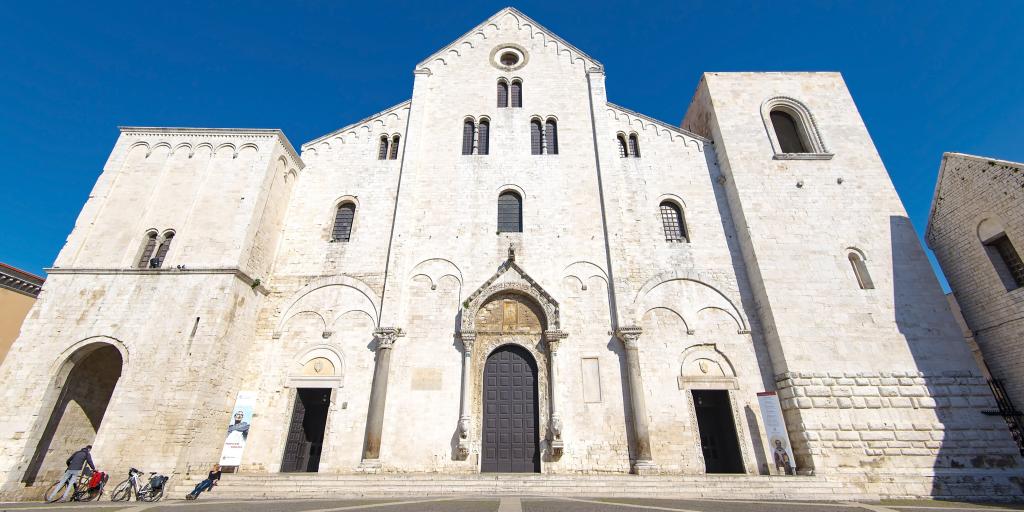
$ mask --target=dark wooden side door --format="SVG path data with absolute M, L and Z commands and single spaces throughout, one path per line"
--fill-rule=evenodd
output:
M 305 471 L 308 449 L 304 425 L 305 414 L 306 410 L 300 391 L 296 392 L 284 453 L 281 470 L 283 472 Z
M 742 459 L 728 392 L 724 390 L 692 390 L 706 473 L 743 473 Z
M 484 370 L 483 430 L 481 472 L 540 472 L 540 465 L 537 372 L 537 368 L 533 358 L 526 349 L 513 345 L 497 348 L 487 359 Z

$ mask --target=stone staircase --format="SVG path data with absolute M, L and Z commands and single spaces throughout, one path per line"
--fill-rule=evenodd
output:
M 279 473 L 275 474 L 225 474 L 219 485 L 208 495 L 211 499 L 291 499 L 412 497 L 435 496 L 511 496 L 598 497 L 636 497 L 688 499 L 778 500 L 815 501 L 877 501 L 880 496 L 862 490 L 855 486 L 818 477 L 798 476 L 703 475 L 679 476 L 499 474 L 485 475 L 403 474 L 354 474 Z M 170 499 L 180 499 L 206 476 L 195 474 L 172 480 Z

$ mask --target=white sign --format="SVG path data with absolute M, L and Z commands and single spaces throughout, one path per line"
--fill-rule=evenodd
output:
M 248 435 L 253 413 L 253 408 L 255 403 L 256 393 L 249 391 L 240 391 L 237 396 L 228 427 L 220 461 L 220 466 L 239 466 L 240 464 Z
M 784 418 L 779 400 L 775 392 L 762 392 L 757 394 L 759 406 L 769 445 L 769 449 L 772 459 L 771 463 L 777 472 L 789 475 L 795 474 L 794 458 L 787 431 Z

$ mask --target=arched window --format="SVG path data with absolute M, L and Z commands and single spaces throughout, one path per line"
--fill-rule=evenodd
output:
M 501 193 L 498 199 L 498 211 L 497 228 L 498 232 L 522 232 L 522 202 L 521 198 L 517 193 L 510 191 Z
M 382 135 L 380 138 L 378 156 L 378 160 L 386 160 L 388 153 L 388 139 L 387 135 Z
M 557 123 L 554 118 L 550 118 L 546 121 L 545 128 L 545 153 L 551 155 L 558 155 Z
M 779 110 L 771 110 L 770 117 L 780 147 L 783 153 L 807 153 L 809 152 L 801 137 L 799 128 L 797 123 L 793 116 L 786 112 Z
M 337 210 L 332 233 L 332 242 L 346 242 L 350 241 L 352 227 L 354 221 L 355 203 L 347 202 L 340 205 Z
M 682 212 L 679 206 L 670 201 L 665 201 L 660 204 L 660 209 L 666 241 L 675 242 L 688 242 L 684 219 Z
M 393 160 L 397 159 L 398 151 L 399 147 L 400 137 L 397 133 L 392 138 L 391 142 L 391 146 L 390 150 L 389 159 Z
M 478 126 L 478 142 L 477 146 L 479 155 L 485 155 L 489 154 L 489 121 L 486 119 L 481 119 Z
M 533 119 L 530 126 L 531 132 L 531 155 L 541 155 L 543 146 L 542 139 L 542 125 L 540 119 Z
M 1000 222 L 994 219 L 986 219 L 978 226 L 978 235 L 983 245 L 985 251 L 1004 286 L 1008 291 L 1024 286 L 1024 263 Z
M 518 80 L 514 80 L 511 85 L 511 107 L 516 108 L 522 108 L 522 82 Z
M 629 152 L 632 157 L 640 157 L 639 145 L 638 141 L 638 137 L 636 133 L 632 133 L 629 137 Z
M 874 286 L 864 260 L 862 256 L 857 251 L 852 251 L 847 255 L 860 289 L 874 289 Z
M 502 79 L 497 82 L 497 108 L 504 108 L 508 107 L 508 97 L 509 91 L 508 84 Z
M 137 268 L 149 268 L 149 261 L 152 257 L 156 248 L 158 235 L 156 231 L 150 231 L 146 233 L 141 253 L 137 262 Z
M 622 134 L 618 134 L 617 139 L 619 155 L 622 158 L 627 158 L 628 154 L 627 144 L 625 136 Z
M 168 252 L 175 232 L 166 232 L 164 235 L 154 257 L 150 259 L 149 268 L 159 268 L 161 267 Z
M 462 155 L 469 155 L 473 154 L 473 142 L 475 130 L 475 124 L 472 118 L 467 118 L 464 122 L 462 149 Z

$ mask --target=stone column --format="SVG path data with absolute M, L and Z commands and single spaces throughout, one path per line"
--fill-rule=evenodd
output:
M 377 340 L 377 353 L 375 369 L 370 396 L 365 435 L 364 450 L 360 469 L 366 471 L 374 471 L 380 468 L 379 457 L 385 406 L 392 348 L 397 338 L 402 335 L 400 328 L 383 327 L 375 330 L 374 334 Z
M 476 336 L 476 331 L 464 331 L 460 333 L 463 347 L 462 384 L 462 394 L 460 410 L 460 416 L 458 428 L 459 432 L 459 439 L 457 449 L 457 455 L 459 459 L 464 460 L 468 458 L 470 448 L 471 408 L 471 363 L 472 351 Z
M 548 440 L 550 444 L 552 458 L 556 459 L 561 457 L 564 447 L 562 436 L 562 424 L 558 407 L 558 395 L 557 391 L 559 387 L 558 368 L 557 357 L 560 341 L 568 335 L 562 331 L 556 330 L 544 331 L 544 338 L 547 344 L 549 356 L 549 369 L 550 409 L 548 435 Z
M 636 460 L 633 467 L 634 473 L 639 475 L 654 474 L 658 473 L 658 468 L 653 462 L 650 443 L 649 430 L 649 422 L 644 399 L 644 389 L 641 374 L 638 355 L 638 340 L 642 333 L 642 328 L 638 326 L 623 326 L 616 331 L 616 336 L 621 340 L 625 347 L 629 386 L 629 393 L 632 406 L 633 420 L 636 447 Z

